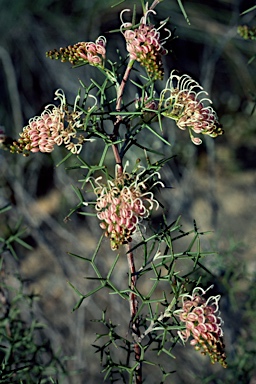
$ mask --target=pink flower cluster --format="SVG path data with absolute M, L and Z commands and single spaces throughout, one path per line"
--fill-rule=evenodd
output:
M 101 220 L 100 227 L 105 230 L 105 236 L 110 237 L 110 241 L 112 250 L 118 249 L 119 245 L 128 243 L 131 239 L 132 234 L 137 230 L 138 224 L 141 220 L 148 217 L 155 203 L 157 209 L 159 205 L 157 201 L 155 200 L 152 192 L 149 192 L 145 184 L 145 180 L 139 180 L 141 173 L 134 175 L 123 172 L 122 174 L 117 176 L 113 181 L 108 181 L 108 185 L 103 185 L 99 184 L 98 179 L 96 181 L 99 186 L 95 188 L 95 192 L 98 197 L 96 203 L 97 217 Z M 154 185 L 157 183 L 162 183 L 158 180 Z M 147 181 L 152 175 L 146 179 Z M 161 176 L 157 173 L 158 177 Z
M 105 50 L 106 42 L 106 38 L 102 36 L 101 36 L 96 40 L 95 44 L 94 42 L 90 42 L 80 43 L 80 46 L 77 51 L 80 57 L 86 61 L 91 65 L 98 65 L 103 66 L 103 60 L 105 59 L 106 55 L 106 48 Z
M 46 106 L 42 114 L 31 119 L 26 127 L 24 127 L 19 139 L 12 144 L 11 148 L 11 152 L 24 153 L 22 154 L 27 155 L 31 152 L 51 153 L 56 145 L 60 146 L 64 142 L 65 147 L 73 153 L 77 154 L 81 151 L 83 142 L 87 140 L 81 135 L 77 137 L 77 130 L 75 130 L 83 125 L 80 121 L 79 118 L 82 112 L 72 111 L 68 110 L 65 96 L 62 90 L 57 90 L 55 94 L 57 99 L 61 101 L 61 106 L 50 105 Z
M 48 153 L 52 152 L 56 143 L 55 140 L 59 135 L 59 134 L 64 128 L 63 117 L 63 113 L 59 108 L 54 106 L 52 110 L 46 108 L 41 116 L 37 116 L 29 120 L 29 124 L 23 128 L 23 132 L 20 134 L 21 138 L 20 140 L 24 145 L 24 149 L 31 152 L 37 152 Z
M 160 108 L 164 108 L 162 113 L 164 116 L 175 120 L 178 127 L 183 130 L 188 129 L 190 134 L 191 139 L 194 144 L 198 145 L 202 143 L 201 139 L 193 136 L 191 130 L 198 134 L 204 134 L 215 137 L 224 133 L 215 112 L 211 106 L 205 106 L 203 102 L 207 101 L 210 105 L 211 100 L 207 98 L 201 99 L 202 94 L 208 95 L 197 82 L 187 75 L 178 76 L 172 72 L 170 77 L 167 82 L 166 87 L 160 94 Z
M 106 55 L 106 38 L 102 36 L 97 38 L 96 42 L 79 42 L 73 45 L 68 45 L 70 46 L 63 48 L 58 49 L 60 50 L 54 49 L 46 52 L 46 56 L 52 59 L 59 59 L 63 62 L 69 61 L 72 65 L 85 64 L 89 64 L 95 66 L 99 66 L 104 67 L 104 62 Z
M 209 354 L 212 363 L 219 362 L 223 367 L 227 367 L 223 341 L 222 339 L 223 333 L 221 326 L 223 322 L 218 312 L 218 303 L 221 295 L 215 296 L 211 296 L 206 300 L 203 296 L 212 286 L 205 290 L 200 287 L 197 287 L 193 290 L 192 295 L 184 294 L 182 298 L 182 309 L 175 311 L 175 314 L 179 316 L 180 320 L 185 323 L 186 329 L 178 333 L 182 341 L 186 342 L 190 336 L 192 336 L 191 345 L 195 346 L 195 350 L 201 350 L 201 354 Z
M 128 10 L 124 10 L 121 14 L 121 19 L 123 23 L 121 27 L 121 30 L 126 40 L 127 50 L 130 54 L 130 58 L 139 62 L 147 71 L 150 77 L 157 79 L 162 79 L 163 76 L 162 55 L 166 55 L 167 51 L 163 46 L 163 43 L 160 39 L 160 34 L 158 30 L 152 25 L 146 25 L 147 13 L 151 12 L 155 13 L 153 10 L 149 11 L 144 15 L 138 28 L 132 29 L 132 23 L 124 23 L 122 19 L 122 13 Z

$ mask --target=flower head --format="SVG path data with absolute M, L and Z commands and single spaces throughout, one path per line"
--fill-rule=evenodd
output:
M 96 42 L 79 42 L 74 45 L 70 45 L 64 48 L 60 48 L 59 50 L 55 49 L 47 52 L 46 56 L 52 59 L 59 59 L 63 62 L 69 61 L 72 65 L 83 64 L 89 64 L 95 66 L 99 66 L 104 67 L 104 62 L 106 55 L 106 39 L 103 35 L 97 38 Z
M 167 51 L 163 46 L 164 41 L 160 39 L 160 34 L 159 29 L 166 23 L 164 23 L 157 29 L 152 25 L 147 25 L 147 17 L 149 13 L 155 14 L 155 11 L 151 10 L 147 10 L 142 18 L 138 27 L 133 29 L 133 24 L 124 22 L 123 23 L 122 16 L 125 11 L 129 11 L 129 9 L 122 10 L 121 17 L 122 24 L 121 27 L 121 31 L 125 37 L 127 50 L 129 53 L 131 59 L 139 62 L 147 71 L 150 77 L 157 79 L 162 79 L 163 75 L 162 60 L 162 55 L 166 55 Z M 170 30 L 164 29 L 168 32 L 168 36 L 165 40 L 171 35 Z
M 175 314 L 179 316 L 180 320 L 185 323 L 186 329 L 178 333 L 183 342 L 186 342 L 191 335 L 192 339 L 189 343 L 194 346 L 196 350 L 201 350 L 201 354 L 208 354 L 212 363 L 219 362 L 224 368 L 227 366 L 226 362 L 226 358 L 222 336 L 223 336 L 223 332 L 221 326 L 223 322 L 218 311 L 218 303 L 221 295 L 216 296 L 212 296 L 207 299 L 204 296 L 207 291 L 213 287 L 211 285 L 207 290 L 203 290 L 201 287 L 197 287 L 193 290 L 192 295 L 186 294 L 182 295 L 182 309 L 175 311 Z
M 198 137 L 194 137 L 191 131 L 200 134 L 206 134 L 213 137 L 223 134 L 223 131 L 215 112 L 211 106 L 205 106 L 204 103 L 207 102 L 211 105 L 211 100 L 207 98 L 200 98 L 204 95 L 208 95 L 198 83 L 189 76 L 187 75 L 178 76 L 172 71 L 171 75 L 167 82 L 166 87 L 161 93 L 159 107 L 165 109 L 162 113 L 164 116 L 175 120 L 178 127 L 183 130 L 188 129 L 189 131 L 192 142 L 197 145 L 201 144 L 202 140 Z
M 52 104 L 47 105 L 40 116 L 36 116 L 30 119 L 28 125 L 24 127 L 19 139 L 13 142 L 11 148 L 11 152 L 23 153 L 23 154 L 27 155 L 31 152 L 51 153 L 54 149 L 55 145 L 59 145 L 64 144 L 66 148 L 73 153 L 77 154 L 81 151 L 83 142 L 87 140 L 83 136 L 77 134 L 77 129 L 83 125 L 80 120 L 80 117 L 82 113 L 75 110 L 70 111 L 67 106 L 65 95 L 62 90 L 58 90 L 55 92 L 56 98 L 60 100 L 60 105 L 56 106 Z
M 154 198 L 153 193 L 149 190 L 156 184 L 163 184 L 159 181 L 160 175 L 156 172 L 152 173 L 148 175 L 142 166 L 142 171 L 136 174 L 130 174 L 124 171 L 120 173 L 117 172 L 115 179 L 111 181 L 109 179 L 106 185 L 99 183 L 99 179 L 96 180 L 98 186 L 94 189 L 97 196 L 96 206 L 97 216 L 101 222 L 100 227 L 105 230 L 105 235 L 110 238 L 112 251 L 118 249 L 119 245 L 128 243 L 131 239 L 131 236 L 136 232 L 139 222 L 143 219 L 148 217 L 154 206 L 158 208 L 159 204 Z M 155 175 L 159 180 L 153 181 Z

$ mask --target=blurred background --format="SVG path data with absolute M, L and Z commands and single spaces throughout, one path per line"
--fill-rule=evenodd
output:
M 194 353 L 192 348 L 180 348 L 176 361 L 170 361 L 171 368 L 178 371 L 169 379 L 171 384 L 194 383 L 256 383 L 256 369 L 253 363 L 256 352 L 256 327 L 255 323 L 256 299 L 255 277 L 256 221 L 255 217 L 256 201 L 256 116 L 253 112 L 256 100 L 256 60 L 248 63 L 256 53 L 256 41 L 243 39 L 236 33 L 239 25 L 255 26 L 255 11 L 241 14 L 254 5 L 254 1 L 236 0 L 187 0 L 183 2 L 190 24 L 185 19 L 176 0 L 165 0 L 157 6 L 156 24 L 170 16 L 167 27 L 172 30 L 173 38 L 167 43 L 168 55 L 164 57 L 165 81 L 172 69 L 189 74 L 207 90 L 226 133 L 217 139 L 203 138 L 203 144 L 197 148 L 191 143 L 187 134 L 166 121 L 164 127 L 165 136 L 174 145 L 164 149 L 165 154 L 176 155 L 162 171 L 162 178 L 173 188 L 164 193 L 161 200 L 167 208 L 169 221 L 173 221 L 181 214 L 185 229 L 192 228 L 194 218 L 200 230 L 212 232 L 203 244 L 206 248 L 218 250 L 218 254 L 210 258 L 207 266 L 213 270 L 213 282 L 223 296 L 221 300 L 229 368 L 209 367 L 209 360 Z M 94 343 L 97 325 L 89 320 L 101 317 L 101 308 L 107 305 L 109 317 L 118 315 L 118 321 L 126 323 L 127 313 L 119 313 L 119 303 L 99 297 L 86 300 L 78 311 L 71 312 L 78 298 L 67 283 L 69 281 L 85 294 L 90 288 L 90 282 L 83 277 L 90 275 L 87 264 L 66 254 L 70 252 L 91 258 L 101 232 L 96 219 L 73 214 L 68 222 L 64 223 L 64 218 L 78 202 L 70 184 L 81 186 L 77 181 L 82 174 L 67 171 L 64 165 L 56 166 L 66 153 L 58 147 L 51 155 L 33 154 L 27 158 L 0 150 L 0 206 L 11 203 L 13 207 L 0 224 L 0 229 L 21 217 L 27 230 L 26 241 L 33 246 L 33 252 L 17 247 L 18 262 L 6 253 L 6 268 L 11 272 L 18 271 L 27 282 L 27 289 L 41 295 L 35 307 L 37 315 L 48 327 L 45 331 L 56 349 L 61 349 L 66 356 L 75 356 L 68 361 L 72 376 L 59 382 L 75 384 L 103 382 L 103 375 L 99 373 L 99 363 L 90 344 Z M 85 83 L 92 77 L 97 78 L 97 69 L 86 66 L 73 70 L 70 64 L 46 59 L 45 52 L 52 49 L 72 45 L 80 41 L 94 41 L 100 35 L 107 36 L 109 57 L 115 59 L 117 44 L 124 55 L 125 45 L 121 34 L 108 32 L 120 28 L 119 13 L 124 8 L 132 8 L 135 1 L 125 1 L 114 7 L 115 0 L 74 1 L 40 0 L 18 0 L 14 1 L 0 0 L 0 125 L 5 127 L 7 136 L 16 137 L 30 118 L 41 113 L 45 105 L 53 102 L 54 91 L 60 87 L 64 90 L 69 101 L 73 102 L 79 86 L 79 78 Z M 97 163 L 97 150 L 87 151 L 82 154 L 87 162 Z M 126 263 L 120 266 L 120 278 L 126 277 Z M 136 89 L 128 86 L 128 96 L 135 99 Z M 145 381 L 150 384 L 157 382 L 153 374 Z M 110 267 L 105 255 L 102 269 Z M 136 12 L 140 15 L 140 1 Z M 106 239 L 106 252 L 110 253 Z

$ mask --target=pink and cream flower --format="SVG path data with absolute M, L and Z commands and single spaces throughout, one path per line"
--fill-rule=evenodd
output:
M 96 41 L 95 43 L 93 42 L 80 43 L 79 42 L 80 46 L 77 51 L 80 57 L 86 61 L 91 65 L 99 66 L 103 66 L 105 58 L 106 58 L 106 39 L 104 36 L 100 36 Z
M 46 53 L 46 56 L 52 59 L 59 59 L 63 62 L 69 61 L 73 65 L 85 64 L 89 64 L 93 66 L 98 66 L 103 67 L 106 56 L 106 38 L 103 36 L 99 36 L 95 42 L 79 42 L 73 45 L 69 45 L 68 47 L 58 49 L 51 50 Z
M 180 321 L 185 324 L 185 330 L 179 331 L 178 333 L 182 341 L 185 342 L 191 337 L 192 337 L 190 344 L 194 346 L 196 350 L 200 350 L 203 355 L 208 354 L 212 363 L 219 362 L 224 368 L 227 366 L 226 362 L 226 358 L 223 341 L 223 332 L 221 327 L 223 322 L 220 316 L 219 305 L 220 295 L 214 296 L 210 296 L 207 300 L 204 296 L 208 290 L 214 286 L 210 286 L 208 289 L 204 290 L 200 287 L 196 287 L 193 291 L 191 295 L 187 294 L 182 294 L 182 309 L 175 311 L 175 315 L 179 317 Z
M 35 152 L 49 153 L 53 151 L 56 145 L 59 146 L 64 144 L 67 149 L 74 154 L 79 154 L 82 148 L 82 145 L 85 141 L 92 140 L 84 138 L 84 136 L 77 133 L 77 128 L 84 126 L 80 119 L 82 112 L 75 109 L 71 111 L 68 108 L 64 92 L 59 88 L 55 93 L 56 97 L 54 98 L 60 101 L 59 107 L 52 104 L 47 105 L 40 116 L 36 116 L 30 119 L 27 126 L 24 127 L 19 139 L 12 144 L 11 148 L 11 152 L 22 153 L 27 155 L 31 152 L 37 153 Z
M 163 40 L 160 39 L 160 34 L 159 29 L 163 27 L 166 22 L 163 22 L 157 30 L 153 25 L 148 25 L 147 22 L 148 14 L 151 13 L 156 14 L 156 12 L 152 10 L 147 10 L 142 18 L 141 18 L 139 26 L 136 28 L 133 27 L 132 23 L 124 22 L 122 17 L 125 11 L 130 11 L 130 9 L 124 9 L 120 16 L 122 24 L 120 29 L 125 38 L 127 50 L 129 53 L 131 59 L 139 62 L 147 71 L 150 77 L 156 79 L 162 79 L 163 73 L 162 56 L 167 54 L 167 50 L 163 46 L 165 41 L 170 37 L 171 33 L 168 29 L 164 29 L 168 32 L 168 36 Z
M 203 96 L 209 96 L 198 83 L 186 74 L 181 76 L 175 74 L 175 71 L 172 71 L 165 88 L 161 93 L 160 96 L 159 108 L 163 109 L 162 115 L 168 118 L 175 120 L 178 127 L 183 130 L 188 129 L 190 134 L 191 139 L 194 144 L 198 145 L 202 143 L 201 139 L 193 136 L 192 131 L 198 134 L 205 134 L 214 137 L 224 134 L 221 125 L 218 120 L 216 113 L 210 105 L 206 106 L 205 103 L 211 104 L 212 103 L 210 99 Z
M 143 167 L 139 167 L 141 171 L 135 174 L 130 174 L 125 171 L 118 173 L 118 165 L 116 171 L 116 176 L 114 180 L 108 180 L 106 185 L 100 183 L 100 178 L 96 179 L 97 186 L 94 191 L 97 196 L 96 206 L 97 216 L 101 222 L 100 226 L 105 232 L 105 236 L 110 238 L 111 248 L 115 251 L 121 244 L 126 244 L 131 241 L 131 236 L 138 230 L 138 225 L 141 221 L 149 216 L 154 207 L 158 210 L 159 204 L 150 190 L 157 184 L 163 185 L 160 180 L 160 176 L 158 172 L 147 175 Z M 156 177 L 158 180 L 154 180 Z

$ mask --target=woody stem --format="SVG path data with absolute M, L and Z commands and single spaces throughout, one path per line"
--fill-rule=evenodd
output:
M 134 60 L 130 59 L 127 66 L 121 83 L 117 90 L 116 110 L 118 113 L 121 109 L 122 99 L 125 87 L 126 84 L 133 65 L 134 64 Z M 119 171 L 120 172 L 122 172 L 122 164 L 117 144 L 112 144 L 112 148 L 116 162 L 116 164 L 120 164 Z M 120 124 L 123 118 L 119 115 L 118 114 L 115 122 L 114 125 L 113 140 L 115 140 L 118 136 L 118 132 Z

